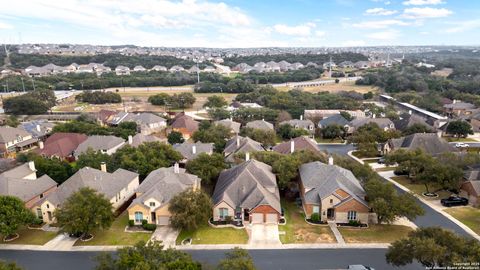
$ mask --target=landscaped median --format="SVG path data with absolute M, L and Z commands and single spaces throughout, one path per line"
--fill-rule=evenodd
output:
M 452 194 L 449 191 L 440 189 L 439 187 L 433 184 L 429 184 L 429 191 L 432 192 L 432 191 L 439 195 L 437 196 L 439 197 L 428 197 L 423 195 L 426 191 L 425 185 L 420 183 L 415 183 L 410 179 L 406 176 L 402 175 L 403 176 L 397 176 L 391 177 L 391 179 L 409 189 L 409 190 L 415 194 L 420 196 L 425 199 L 430 200 L 440 200 L 440 199 L 449 197 Z
M 445 209 L 443 210 L 464 224 L 476 233 L 480 235 L 480 209 L 468 206 L 464 207 L 456 207 Z
M 397 240 L 407 237 L 408 233 L 414 229 L 407 226 L 397 225 L 370 225 L 366 228 L 356 228 L 340 227 L 338 228 L 344 239 L 346 243 L 391 243 Z
M 190 231 L 182 230 L 178 236 L 176 242 L 177 245 L 181 245 L 183 240 L 188 239 L 188 238 L 192 240 L 191 245 L 200 244 L 247 244 L 248 240 L 248 235 L 245 229 L 225 228 L 216 228 L 206 225 L 201 227 L 194 231 Z
M 94 238 L 88 241 L 77 240 L 74 246 L 113 246 L 117 245 L 121 246 L 128 245 L 133 245 L 138 242 L 141 241 L 147 242 L 151 238 L 151 233 L 143 232 L 125 232 L 125 229 L 128 225 L 128 216 L 127 212 L 123 212 L 121 215 L 116 218 L 111 227 L 107 230 L 97 230 L 92 233 Z
M 29 229 L 25 227 L 25 228 L 18 229 L 16 233 L 20 236 L 16 239 L 8 242 L 0 242 L 0 244 L 10 244 L 31 245 L 43 245 L 54 238 L 57 234 L 57 232 L 53 232 L 45 231 L 38 229 Z M 5 237 L 2 235 L 0 235 L 1 239 Z
M 295 204 L 294 202 L 283 200 L 282 205 L 284 209 L 284 214 L 286 221 L 286 225 L 279 225 L 280 241 L 284 244 L 318 243 L 337 243 L 334 236 L 328 225 L 312 225 L 306 222 L 304 216 L 302 209 Z

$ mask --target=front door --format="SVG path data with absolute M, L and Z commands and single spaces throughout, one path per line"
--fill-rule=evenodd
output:
M 37 217 L 43 221 L 43 217 L 41 208 L 37 208 Z
M 329 208 L 328 210 L 327 208 L 327 219 L 333 220 L 335 217 L 335 210 L 333 208 Z
M 156 224 L 156 213 L 155 212 L 151 212 L 151 220 L 152 224 Z
M 51 211 L 47 211 L 47 213 L 48 221 L 52 221 L 52 212 Z

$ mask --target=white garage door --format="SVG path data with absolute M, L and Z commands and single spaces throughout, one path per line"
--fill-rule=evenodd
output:
M 252 216 L 252 222 L 250 223 L 263 223 L 263 214 L 261 213 L 253 213 Z
M 267 214 L 266 218 L 266 222 L 268 223 L 272 223 L 276 224 L 278 222 L 277 215 L 278 214 Z
M 159 216 L 157 217 L 158 219 L 158 225 L 169 225 L 170 221 L 169 223 L 169 216 Z

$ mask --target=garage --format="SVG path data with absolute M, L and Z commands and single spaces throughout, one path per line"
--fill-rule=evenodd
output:
M 255 213 L 251 214 L 251 223 L 262 223 L 264 222 L 263 217 L 264 216 L 263 213 Z
M 278 222 L 278 215 L 275 213 L 269 213 L 271 214 L 266 214 L 266 223 L 275 224 Z
M 169 218 L 171 217 L 167 216 L 158 216 L 158 220 L 157 224 L 160 225 L 169 225 L 170 223 Z

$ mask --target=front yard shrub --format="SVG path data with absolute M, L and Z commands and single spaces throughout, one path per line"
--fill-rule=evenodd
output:
M 142 220 L 141 224 L 142 222 L 142 227 L 146 225 L 147 223 L 148 225 L 148 221 L 144 219 L 145 220 Z
M 128 220 L 128 223 L 129 227 L 135 226 L 134 225 L 134 220 Z
M 147 224 L 142 224 L 142 228 L 149 231 L 153 231 L 157 228 L 156 224 L 151 224 L 145 223 Z
M 32 222 L 31 225 L 38 226 L 42 225 L 43 224 L 43 220 L 39 218 L 35 218 Z
M 349 226 L 353 226 L 356 227 L 361 226 L 361 223 L 359 221 L 355 220 L 350 220 L 348 223 Z
M 311 215 L 311 221 L 316 222 L 314 223 L 318 223 L 320 221 L 320 217 L 319 213 L 314 213 L 312 214 Z
M 225 221 L 227 224 L 232 222 L 232 217 L 230 216 L 225 216 Z

